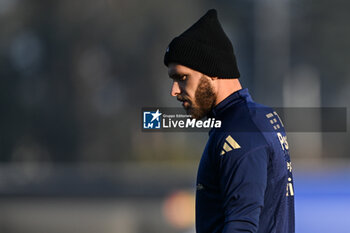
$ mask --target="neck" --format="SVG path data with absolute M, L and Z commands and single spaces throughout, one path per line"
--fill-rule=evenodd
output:
M 235 92 L 241 89 L 242 89 L 242 87 L 238 79 L 216 79 L 217 85 L 216 84 L 217 92 L 217 96 L 215 104 L 215 106 L 218 104 L 230 95 Z

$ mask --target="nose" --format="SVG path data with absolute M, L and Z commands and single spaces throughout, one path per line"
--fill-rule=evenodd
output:
M 175 97 L 180 94 L 181 91 L 180 90 L 179 83 L 175 81 L 174 80 L 171 91 L 171 95 Z

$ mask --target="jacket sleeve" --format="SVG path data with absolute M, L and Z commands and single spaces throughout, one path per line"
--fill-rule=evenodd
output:
M 225 223 L 223 233 L 237 233 L 244 232 L 255 233 L 258 229 L 260 213 L 264 203 L 264 196 L 267 180 L 268 152 L 266 146 L 261 146 L 247 151 L 233 150 L 225 154 L 220 157 L 220 188 L 224 204 Z

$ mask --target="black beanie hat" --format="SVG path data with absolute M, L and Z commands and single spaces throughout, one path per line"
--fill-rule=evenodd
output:
M 164 63 L 167 67 L 171 61 L 188 67 L 198 71 L 211 77 L 226 78 L 226 79 L 233 78 L 239 78 L 240 74 L 237 66 L 233 48 L 231 43 L 224 31 L 217 17 L 217 12 L 215 9 L 211 9 L 192 26 L 180 35 L 172 40 L 167 49 L 164 58 Z

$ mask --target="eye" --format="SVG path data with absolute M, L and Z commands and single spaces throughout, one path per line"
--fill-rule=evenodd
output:
M 184 75 L 180 77 L 180 81 L 185 81 L 187 79 L 187 75 Z

